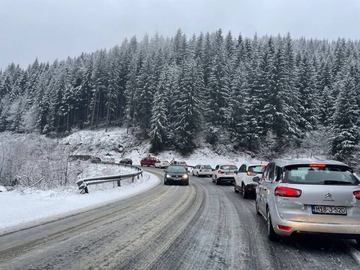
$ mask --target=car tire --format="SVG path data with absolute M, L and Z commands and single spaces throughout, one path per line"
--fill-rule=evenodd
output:
M 358 246 L 360 246 L 360 237 L 358 238 L 355 239 L 355 240 Z
M 261 214 L 259 210 L 259 208 L 257 200 L 255 200 L 255 204 L 256 214 L 260 216 Z
M 164 181 L 164 185 L 168 185 L 167 181 L 165 179 Z
M 216 185 L 220 185 L 220 182 L 218 178 L 216 178 Z
M 239 191 L 236 187 L 236 185 L 234 185 L 234 189 L 235 193 L 239 193 Z
M 199 173 L 197 171 L 197 177 L 199 177 Z
M 271 220 L 271 216 L 268 210 L 267 212 L 267 232 L 268 238 L 272 241 L 278 241 L 279 239 L 279 235 L 276 234 L 273 228 L 273 225 Z
M 248 192 L 247 194 L 245 186 L 243 183 L 241 189 L 241 194 L 244 199 L 247 199 L 248 197 Z

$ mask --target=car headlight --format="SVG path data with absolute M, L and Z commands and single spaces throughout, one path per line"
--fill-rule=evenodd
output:
M 188 174 L 183 174 L 182 178 L 184 179 L 188 179 Z
M 170 174 L 166 174 L 166 178 L 171 178 L 171 175 Z

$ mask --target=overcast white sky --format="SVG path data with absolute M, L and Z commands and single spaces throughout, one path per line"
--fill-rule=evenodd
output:
M 300 37 L 335 40 L 339 37 L 354 40 L 360 40 L 360 0 L 354 0 L 0 0 L 0 69 L 4 69 L 11 63 L 19 64 L 23 69 L 34 62 L 37 57 L 40 62 L 52 62 L 56 59 L 63 60 L 69 56 L 74 57 L 79 56 L 83 51 L 88 53 L 105 48 L 109 49 L 122 42 L 126 38 L 137 37 L 140 42 L 146 33 L 152 36 L 157 32 L 161 35 L 170 37 L 174 35 L 179 28 L 190 37 L 194 34 L 213 32 L 221 28 L 225 35 L 230 30 L 234 37 L 240 33 L 245 37 L 253 37 L 255 33 L 259 35 L 285 35 L 288 31 L 294 39 Z

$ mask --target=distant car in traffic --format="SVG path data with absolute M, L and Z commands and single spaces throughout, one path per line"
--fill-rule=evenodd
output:
M 111 157 L 112 158 L 104 158 L 102 161 L 102 162 L 107 163 L 115 163 L 115 159 Z
M 119 164 L 123 164 L 132 165 L 133 162 L 132 159 L 128 158 L 124 158 L 120 160 L 119 163 Z
M 170 164 L 168 161 L 164 160 L 157 160 L 154 165 L 156 168 L 167 168 Z
M 255 204 L 257 214 L 263 216 L 267 223 L 267 235 L 270 240 L 278 240 L 280 236 L 290 236 L 303 233 L 317 234 L 355 239 L 360 246 L 360 181 L 355 175 L 351 167 L 341 162 L 330 160 L 319 161 L 299 160 L 288 160 L 280 159 L 269 162 L 261 178 L 257 176 L 253 180 L 258 181 Z
M 212 181 L 214 182 L 218 185 L 223 183 L 227 183 L 234 184 L 235 180 L 236 173 L 238 169 L 236 165 L 234 164 L 218 164 L 213 171 L 212 176 Z
M 239 192 L 245 198 L 249 198 L 250 196 L 255 197 L 256 193 L 256 188 L 257 184 L 258 183 L 253 181 L 253 178 L 258 175 L 261 175 L 266 167 L 267 163 L 268 162 L 265 162 L 261 163 L 243 163 L 239 168 L 238 172 L 236 173 L 234 187 L 234 191 L 238 193 Z
M 185 167 L 188 172 L 188 166 L 186 162 L 182 160 L 180 161 L 175 161 L 177 160 L 174 161 L 170 164 L 175 165 L 181 165 Z
M 155 166 L 156 161 L 157 163 L 158 158 L 152 156 L 149 156 L 142 158 L 140 162 L 140 165 L 143 166 Z
M 199 177 L 202 176 L 211 177 L 213 172 L 212 169 L 211 165 L 197 164 L 192 170 L 192 175 L 195 176 L 195 175 Z
M 183 165 L 169 165 L 164 171 L 164 185 L 168 185 L 170 183 L 176 183 L 180 184 L 189 185 L 189 177 L 188 173 L 186 169 Z
M 101 163 L 102 162 L 101 158 L 93 156 L 90 158 L 91 163 Z

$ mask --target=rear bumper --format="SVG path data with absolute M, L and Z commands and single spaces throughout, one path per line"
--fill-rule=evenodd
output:
M 256 185 L 252 184 L 249 184 L 245 186 L 245 189 L 248 194 L 254 194 L 255 196 L 256 192 L 256 186 L 258 185 L 254 184 Z
M 201 176 L 206 176 L 211 177 L 212 175 L 212 173 L 205 173 L 199 172 L 198 175 Z
M 298 222 L 281 219 L 277 214 L 272 215 L 272 220 L 273 228 L 277 235 L 290 236 L 296 234 L 309 234 L 328 235 L 339 236 L 345 238 L 360 238 L 360 223 L 354 224 L 326 223 L 322 223 Z M 278 225 L 290 227 L 292 228 L 286 231 L 279 229 Z
M 217 178 L 219 182 L 224 183 L 230 183 L 234 184 L 235 182 L 235 181 L 234 177 L 221 177 L 219 178 L 219 177 Z

